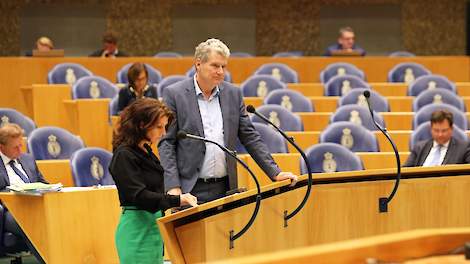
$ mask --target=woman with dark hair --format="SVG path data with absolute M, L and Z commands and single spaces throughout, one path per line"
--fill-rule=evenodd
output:
M 152 151 L 151 145 L 156 144 L 166 132 L 166 128 L 173 118 L 173 113 L 161 102 L 152 98 L 144 98 L 134 102 L 122 111 L 119 122 L 113 136 L 113 156 L 109 169 L 112 176 L 117 186 L 122 212 L 115 236 L 120 263 L 163 263 L 163 245 L 156 221 L 165 209 L 186 205 L 197 206 L 197 198 L 188 193 L 180 195 L 169 195 L 164 193 L 164 172 L 159 160 Z
M 129 84 L 124 88 L 119 91 L 118 106 L 118 113 L 137 99 L 148 97 L 158 99 L 158 97 L 156 93 L 156 89 L 148 85 L 148 72 L 144 63 L 137 62 L 132 65 L 129 69 L 127 75 Z

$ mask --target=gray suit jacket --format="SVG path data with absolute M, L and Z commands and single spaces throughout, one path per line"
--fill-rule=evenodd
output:
M 163 94 L 163 101 L 176 113 L 176 121 L 169 126 L 166 136 L 160 142 L 158 148 L 162 165 L 164 169 L 165 188 L 167 192 L 170 188 L 180 187 L 184 193 L 192 190 L 199 176 L 206 149 L 204 142 L 190 139 L 176 140 L 176 134 L 180 129 L 188 133 L 204 137 L 204 130 L 197 100 L 193 77 L 189 78 L 166 88 Z M 281 171 L 272 158 L 266 146 L 262 141 L 260 135 L 254 128 L 247 114 L 240 89 L 227 82 L 223 82 L 219 86 L 220 93 L 219 98 L 223 119 L 224 138 L 225 146 L 229 149 L 235 149 L 237 136 L 257 163 L 271 179 Z M 227 167 L 230 189 L 237 188 L 237 176 L 236 161 L 226 154 Z
M 448 149 L 445 156 L 442 164 L 463 164 L 470 163 L 470 147 L 468 143 L 454 138 L 451 138 Z M 417 143 L 407 160 L 403 166 L 406 167 L 413 167 L 422 166 L 431 150 L 433 145 L 433 139 Z
M 18 161 L 21 165 L 23 169 L 26 173 L 28 177 L 31 182 L 39 182 L 48 183 L 40 172 L 35 161 L 35 160 L 32 155 L 28 154 L 22 154 L 18 159 Z M 4 190 L 6 187 L 10 185 L 9 177 L 8 177 L 6 169 L 3 162 L 2 158 L 0 156 L 0 190 Z

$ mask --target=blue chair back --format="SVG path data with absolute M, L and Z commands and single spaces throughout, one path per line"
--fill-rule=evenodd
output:
M 413 104 L 413 111 L 416 112 L 420 110 L 424 106 L 429 104 L 438 103 L 443 103 L 451 105 L 464 112 L 466 112 L 466 107 L 463 99 L 453 92 L 449 90 L 442 88 L 434 88 L 436 89 L 427 90 L 422 92 L 414 99 Z
M 291 112 L 283 107 L 279 105 L 262 105 L 256 110 L 268 118 L 272 122 L 282 129 L 284 131 L 303 131 L 303 124 L 301 118 L 297 115 Z M 264 121 L 257 116 L 253 115 L 252 120 L 255 124 L 256 122 L 266 124 Z
M 421 124 L 415 129 L 413 131 L 410 137 L 409 146 L 410 152 L 418 142 L 426 140 L 432 139 L 431 130 L 431 122 L 429 121 Z M 452 137 L 459 140 L 467 142 L 469 141 L 469 137 L 467 135 L 464 131 L 454 124 L 453 126 L 453 130 Z
M 74 152 L 70 160 L 72 174 L 75 186 L 80 187 L 92 186 L 101 185 L 113 185 L 115 184 L 109 172 L 108 168 L 112 158 L 112 153 L 108 151 L 101 148 L 92 147 L 80 149 Z
M 370 94 L 369 102 L 370 101 L 372 109 L 376 112 L 390 112 L 390 107 L 387 98 L 381 95 L 375 91 L 370 89 L 360 88 L 356 88 L 358 89 L 353 89 L 341 97 L 337 104 L 340 106 L 348 105 L 352 104 L 361 106 L 368 107 L 366 99 L 363 94 L 367 89 Z
M 438 110 L 447 110 L 453 114 L 454 124 L 463 130 L 468 130 L 468 121 L 465 113 L 453 106 L 448 104 L 430 104 L 422 107 L 419 111 L 415 113 L 413 120 L 413 129 L 418 127 L 421 124 L 426 122 L 430 120 L 432 113 Z
M 157 85 L 162 79 L 162 75 L 159 71 L 149 64 L 145 63 L 145 66 L 147 70 L 148 74 L 148 82 L 151 86 L 152 84 Z M 117 82 L 119 83 L 123 83 L 127 84 L 128 83 L 128 79 L 127 74 L 129 69 L 132 65 L 134 63 L 129 63 L 125 65 L 117 72 Z
M 61 159 L 68 159 L 71 157 L 72 153 L 84 147 L 83 141 L 79 137 L 72 134 L 67 130 L 57 127 L 52 127 L 41 127 L 32 131 L 28 138 L 27 144 L 29 152 L 33 155 L 36 160 Z
M 396 51 L 391 53 L 390 52 L 389 57 L 413 57 L 417 56 L 413 53 L 406 51 Z
M 369 109 L 363 106 L 358 105 L 348 104 L 349 105 L 344 105 L 338 108 L 335 113 L 331 117 L 331 123 L 342 121 L 349 121 L 362 126 L 371 131 L 378 130 L 375 125 L 372 119 Z M 374 117 L 377 122 L 383 127 L 385 127 L 385 123 L 383 117 L 374 111 Z
M 288 89 L 279 89 L 277 90 L 273 90 L 266 96 L 264 100 L 264 104 L 275 104 L 280 105 L 285 108 L 292 112 L 313 112 L 314 108 L 311 101 L 301 93 L 297 91 Z
M 232 82 L 232 80 L 231 73 L 226 69 L 225 68 L 224 75 L 224 81 L 228 82 Z M 186 72 L 185 76 L 193 78 L 196 72 L 196 71 L 194 66 L 193 66 Z
M 345 171 L 350 171 L 363 170 L 364 168 L 361 160 L 355 153 L 351 151 L 347 148 L 341 145 L 334 143 L 322 143 L 309 147 L 306 151 L 306 155 L 308 160 L 310 164 L 310 169 L 312 173 L 338 172 Z M 302 158 L 301 163 L 301 174 L 307 174 L 308 172 L 307 167 L 304 160 Z
M 48 73 L 48 84 L 68 84 L 72 85 L 82 77 L 91 76 L 93 75 L 91 71 L 79 64 L 75 63 L 61 63 L 54 66 Z
M 297 72 L 285 64 L 279 63 L 268 63 L 262 65 L 255 71 L 253 75 L 270 75 L 284 83 L 297 83 L 300 81 L 299 80 Z
M 417 63 L 407 62 L 409 63 L 400 63 L 395 66 L 389 71 L 388 76 L 388 82 L 401 82 L 410 83 L 420 76 L 431 74 L 431 72 L 426 68 L 422 65 Z
M 181 58 L 182 56 L 181 54 L 177 52 L 163 51 L 161 52 L 159 52 L 154 55 L 154 57 L 163 58 Z
M 8 123 L 14 123 L 20 126 L 24 131 L 24 135 L 27 136 L 35 129 L 36 129 L 36 125 L 33 120 L 28 117 L 24 115 L 20 112 L 14 109 L 10 108 L 0 108 L 0 127 Z
M 117 116 L 118 114 L 118 104 L 119 96 L 117 95 L 110 101 L 109 108 L 109 115 L 112 116 Z
M 282 90 L 286 89 L 286 85 L 284 83 L 269 75 L 252 75 L 239 86 L 242 90 L 243 96 L 248 97 L 265 97 L 271 92 L 275 90 L 282 89 Z
M 363 80 L 365 80 L 365 76 L 363 71 L 358 68 L 354 65 L 349 63 L 341 62 L 337 62 L 339 63 L 334 63 L 330 64 L 324 69 L 320 72 L 320 79 L 321 83 L 325 84 L 326 83 L 332 78 L 336 76 L 349 75 L 357 76 L 358 77 Z
M 370 85 L 360 78 L 356 76 L 352 75 L 344 75 L 340 76 L 336 76 L 331 78 L 324 86 L 324 96 L 341 96 L 353 89 L 359 88 L 363 88 L 370 89 Z
M 288 153 L 287 143 L 280 133 L 270 126 L 260 123 L 252 123 L 258 133 L 260 134 L 262 140 L 266 145 L 270 153 Z M 248 153 L 246 149 L 238 139 L 236 149 L 238 153 Z
M 119 90 L 116 85 L 112 83 L 106 79 L 99 76 L 88 76 L 82 78 L 75 83 L 72 87 L 72 99 L 83 99 L 112 98 L 116 96 Z
M 416 78 L 413 82 L 408 85 L 408 89 L 407 94 L 410 96 L 417 96 L 421 93 L 427 90 L 432 90 L 436 88 L 443 88 L 456 93 L 456 88 L 454 83 L 448 80 L 445 76 L 439 75 L 429 74 L 431 75 L 426 75 Z
M 167 87 L 173 84 L 182 80 L 186 79 L 187 77 L 183 75 L 171 75 L 162 79 L 160 83 L 158 84 L 157 89 L 158 90 L 157 93 L 159 97 L 163 97 L 163 93 L 166 87 Z
M 379 148 L 378 141 L 374 133 L 363 127 L 354 123 L 346 121 L 342 121 L 338 122 L 332 123 L 321 133 L 319 142 L 322 143 L 327 142 L 334 143 L 342 145 L 347 148 L 354 152 L 376 152 L 380 151 Z

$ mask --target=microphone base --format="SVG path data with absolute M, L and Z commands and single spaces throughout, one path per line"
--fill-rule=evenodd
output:
M 379 198 L 379 213 L 384 213 L 388 212 L 388 198 L 382 197 L 383 198 Z

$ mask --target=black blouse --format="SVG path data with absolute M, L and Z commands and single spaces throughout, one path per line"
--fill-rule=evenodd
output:
M 138 147 L 124 146 L 120 146 L 114 150 L 112 161 L 110 164 L 109 170 L 116 184 L 118 191 L 121 206 L 135 206 L 139 209 L 142 209 L 154 213 L 160 210 L 165 210 L 172 207 L 180 206 L 180 199 L 179 195 L 169 195 L 164 193 L 164 185 L 163 170 L 157 157 L 152 153 L 151 155 Z

